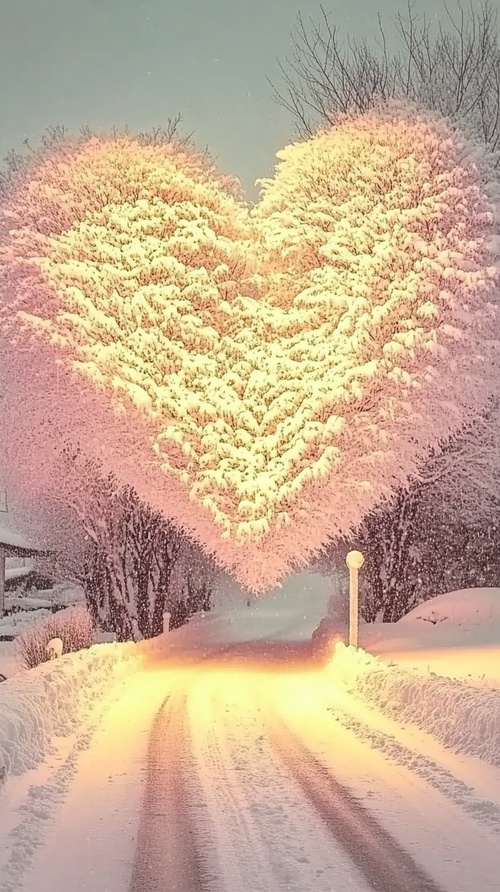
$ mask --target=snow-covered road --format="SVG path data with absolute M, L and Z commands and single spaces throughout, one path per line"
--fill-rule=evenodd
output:
M 200 661 L 191 658 L 142 667 L 116 689 L 104 708 L 100 705 L 70 747 L 61 746 L 39 770 L 9 782 L 0 802 L 0 889 L 10 892 L 61 892 L 65 890 L 103 892 L 166 892 L 233 892 L 242 888 L 251 892 L 364 892 L 375 889 L 385 892 L 473 892 L 497 889 L 500 872 L 500 771 L 471 757 L 454 755 L 425 734 L 403 726 L 350 696 L 345 684 L 336 683 L 334 672 L 296 660 L 267 659 L 237 645 Z
M 329 592 L 323 581 L 300 578 L 294 590 L 284 588 L 250 607 L 237 604 L 140 647 L 103 645 L 4 683 L 0 705 L 0 764 L 7 766 L 7 783 L 0 783 L 0 892 L 163 892 L 167 889 L 194 892 L 299 892 L 418 892 L 470 892 L 498 890 L 500 816 L 499 679 L 495 660 L 482 659 L 485 644 L 499 641 L 498 629 L 490 624 L 500 593 L 485 591 L 470 597 L 440 596 L 433 609 L 460 620 L 450 627 L 416 621 L 389 628 L 363 628 L 369 648 L 387 655 L 380 664 L 365 652 L 339 648 L 326 666 L 315 660 L 310 636 L 325 613 Z M 404 659 L 394 666 L 386 663 L 401 650 Z M 485 622 L 476 627 L 480 604 Z M 473 615 L 464 618 L 464 604 Z

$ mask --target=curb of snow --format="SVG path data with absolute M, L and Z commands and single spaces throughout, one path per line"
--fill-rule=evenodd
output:
M 352 694 L 356 694 L 391 718 L 403 723 L 412 723 L 435 737 L 442 744 L 455 752 L 475 756 L 496 767 L 500 767 L 500 690 L 474 686 L 467 682 L 433 674 L 422 676 L 391 664 L 387 664 L 362 650 L 357 650 L 338 643 L 330 668 Z
M 97 699 L 101 699 L 114 685 L 139 666 L 142 660 L 138 648 L 132 644 L 114 644 L 97 645 L 43 664 L 32 670 L 18 674 L 0 685 L 0 783 L 10 774 L 20 774 L 37 766 L 50 750 L 53 736 L 68 736 L 76 729 L 82 717 Z

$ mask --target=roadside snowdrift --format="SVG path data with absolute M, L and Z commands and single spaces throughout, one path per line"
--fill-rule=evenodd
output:
M 417 608 L 396 624 L 381 624 L 363 628 L 365 646 L 379 652 L 377 656 L 338 643 L 328 669 L 334 679 L 345 685 L 350 695 L 355 696 L 402 724 L 412 724 L 432 735 L 442 744 L 455 752 L 475 756 L 496 767 L 500 766 L 500 589 L 472 589 L 438 596 Z
M 69 735 L 85 717 L 95 701 L 100 699 L 110 690 L 112 686 L 138 667 L 141 661 L 141 650 L 132 644 L 105 644 L 94 646 L 90 649 L 67 655 L 10 679 L 0 686 L 0 782 L 9 774 L 19 774 L 38 765 L 50 750 L 52 737 Z

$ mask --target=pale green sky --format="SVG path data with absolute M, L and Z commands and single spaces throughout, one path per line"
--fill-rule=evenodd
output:
M 282 59 L 291 50 L 290 35 L 298 10 L 317 19 L 320 12 L 318 0 L 0 0 L 0 159 L 11 148 L 19 149 L 25 136 L 35 145 L 47 125 L 64 124 L 76 131 L 85 123 L 99 130 L 128 124 L 132 130 L 152 128 L 180 112 L 185 130 L 196 130 L 195 141 L 203 148 L 207 143 L 220 168 L 238 175 L 249 190 L 258 176 L 266 176 L 273 169 L 275 152 L 290 140 L 293 131 L 290 116 L 273 101 L 266 76 L 278 82 L 277 56 Z M 379 9 L 388 21 L 406 8 L 406 0 L 324 0 L 325 6 L 341 29 L 368 38 L 376 32 L 376 14 Z M 434 17 L 440 0 L 416 0 L 415 8 Z

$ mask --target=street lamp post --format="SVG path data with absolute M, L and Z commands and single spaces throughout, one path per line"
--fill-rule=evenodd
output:
M 349 614 L 349 646 L 358 647 L 359 608 L 358 587 L 358 572 L 364 562 L 364 556 L 360 551 L 352 550 L 346 555 L 346 563 L 349 569 L 350 581 Z

